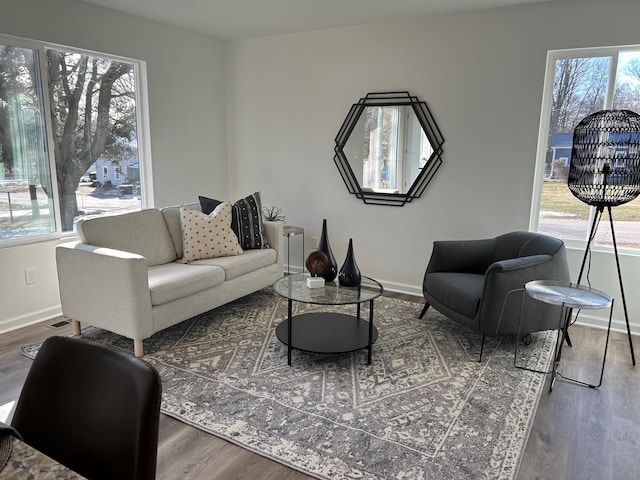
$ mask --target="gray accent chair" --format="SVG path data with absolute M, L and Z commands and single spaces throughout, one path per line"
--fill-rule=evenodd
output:
M 523 309 L 524 284 L 533 280 L 547 280 L 566 281 L 570 280 L 564 243 L 557 238 L 533 232 L 518 231 L 504 234 L 492 239 L 450 241 L 434 241 L 433 251 L 424 276 L 423 292 L 426 303 L 419 317 L 423 317 L 430 305 L 449 318 L 483 334 L 480 355 L 480 362 L 486 335 L 517 335 L 524 336 L 533 332 L 558 328 L 560 308 L 528 298 Z M 521 310 L 523 318 L 520 323 Z

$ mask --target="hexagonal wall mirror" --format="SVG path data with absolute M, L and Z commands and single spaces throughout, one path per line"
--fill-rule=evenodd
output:
M 442 163 L 442 156 L 444 139 L 426 103 L 406 92 L 368 93 L 352 106 L 335 139 L 334 160 L 349 192 L 369 204 L 400 206 L 421 196 Z

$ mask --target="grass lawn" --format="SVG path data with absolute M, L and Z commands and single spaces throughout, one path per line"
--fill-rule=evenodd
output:
M 589 215 L 589 206 L 577 199 L 571 192 L 567 186 L 566 181 L 554 180 L 545 180 L 543 184 L 541 203 L 541 211 L 550 212 L 557 212 L 578 219 L 588 219 Z M 614 214 L 616 221 L 640 221 L 640 197 L 631 202 L 618 206 L 614 208 Z

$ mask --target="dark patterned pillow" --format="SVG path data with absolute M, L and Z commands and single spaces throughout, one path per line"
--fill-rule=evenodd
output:
M 237 201 L 233 204 L 231 228 L 236 235 L 243 250 L 253 249 L 270 248 L 264 234 L 264 230 L 260 192 L 255 193 Z M 222 202 L 208 197 L 198 196 L 202 212 L 208 214 L 210 213 Z

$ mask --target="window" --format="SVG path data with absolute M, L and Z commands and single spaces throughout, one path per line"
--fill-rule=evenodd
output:
M 144 82 L 141 74 L 144 70 L 142 62 L 68 49 L 7 37 L 0 37 L 0 245 L 28 241 L 41 236 L 73 231 L 76 221 L 84 215 L 139 210 L 142 206 L 145 179 L 150 179 L 149 162 L 142 143 L 144 120 L 140 98 Z M 137 195 L 122 195 L 118 187 L 126 182 Z
M 586 241 L 596 209 L 585 204 L 573 196 L 567 186 L 567 179 L 574 127 L 587 115 L 605 109 L 627 109 L 640 113 L 640 46 L 629 47 L 585 49 L 565 51 L 551 51 L 548 55 L 537 160 L 537 173 L 531 223 L 532 229 L 570 241 Z M 624 248 L 640 248 L 640 198 L 612 209 L 615 224 L 617 245 Z M 601 222 L 594 243 L 604 245 L 611 245 L 612 241 L 609 223 Z
M 29 48 L 5 45 L 0 46 L 0 239 L 22 236 L 44 234 L 55 231 L 52 196 L 53 192 L 48 157 L 46 153 L 45 114 L 42 86 L 39 75 L 40 69 L 38 52 Z
M 407 192 L 422 168 L 433 151 L 424 131 L 413 110 L 410 106 L 397 106 L 366 107 L 362 114 L 362 132 L 360 138 L 356 133 L 353 142 L 361 142 L 356 146 L 355 151 L 364 151 L 362 173 L 360 181 L 362 186 L 376 192 L 394 193 Z

